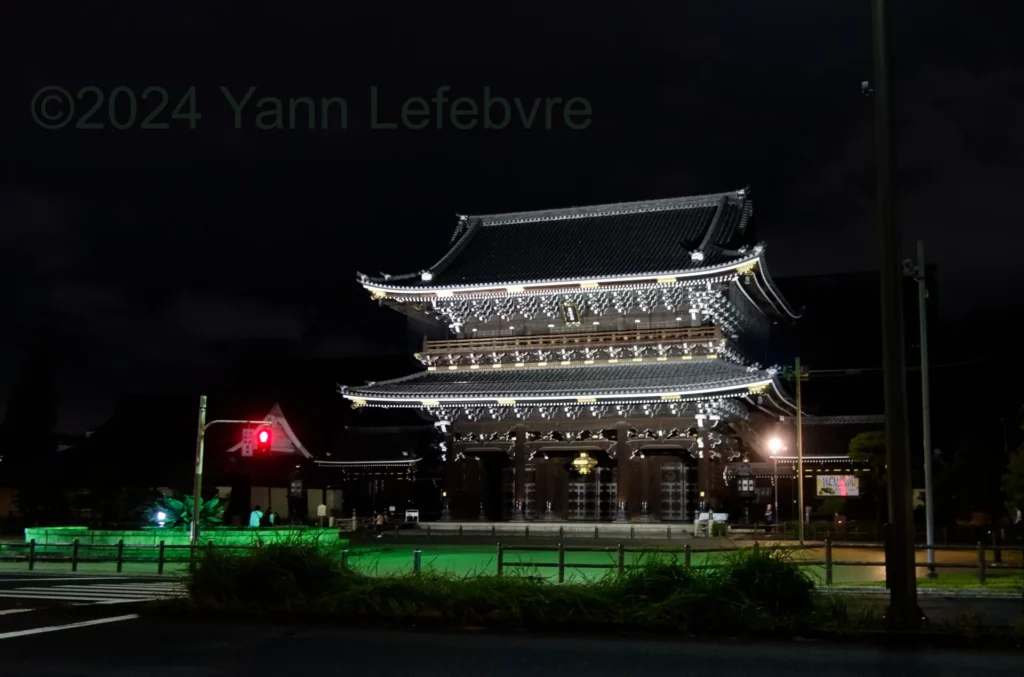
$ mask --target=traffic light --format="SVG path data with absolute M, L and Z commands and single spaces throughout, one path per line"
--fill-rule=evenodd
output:
M 256 429 L 254 437 L 255 443 L 255 449 L 258 454 L 264 454 L 269 453 L 271 447 L 272 437 L 271 429 L 266 426 L 262 426 Z

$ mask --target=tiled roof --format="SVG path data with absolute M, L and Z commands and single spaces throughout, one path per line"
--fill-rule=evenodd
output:
M 741 242 L 752 207 L 746 190 L 710 195 L 542 211 L 464 217 L 456 231 L 451 249 L 429 272 L 425 281 L 419 273 L 363 280 L 404 287 L 437 287 L 507 282 L 527 282 L 677 272 L 723 265 L 742 257 L 734 248 L 747 243 Z M 691 252 L 701 250 L 703 258 L 693 259 Z
M 771 373 L 761 370 L 754 370 L 719 359 L 667 363 L 600 365 L 530 369 L 510 369 L 460 372 L 430 371 L 366 386 L 346 388 L 346 397 L 374 399 L 418 399 L 456 401 L 463 398 L 519 398 L 564 396 L 570 398 L 593 396 L 680 394 L 684 396 L 741 389 L 770 380 Z

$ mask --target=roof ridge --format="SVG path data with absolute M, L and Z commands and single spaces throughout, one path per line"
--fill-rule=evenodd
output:
M 510 225 L 543 221 L 564 220 L 598 216 L 613 216 L 626 214 L 665 211 L 702 206 L 714 206 L 732 198 L 746 201 L 747 188 L 740 190 L 700 195 L 614 203 L 587 206 L 479 215 L 468 217 L 479 220 L 482 226 Z

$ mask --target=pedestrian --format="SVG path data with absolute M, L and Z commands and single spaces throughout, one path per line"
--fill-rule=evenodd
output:
M 771 536 L 774 519 L 773 507 L 771 503 L 766 505 L 765 516 L 765 523 L 766 527 L 765 532 L 766 538 Z
M 270 512 L 268 516 L 269 526 L 274 527 L 276 524 L 277 517 L 277 513 L 272 511 L 273 512 Z
M 376 538 L 382 538 L 383 529 L 385 521 L 385 515 L 381 512 L 377 512 L 375 521 L 376 525 Z
M 251 511 L 249 521 L 249 528 L 259 528 L 264 515 L 259 505 L 256 505 L 254 509 Z

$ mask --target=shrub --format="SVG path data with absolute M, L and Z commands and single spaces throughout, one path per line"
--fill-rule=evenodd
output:
M 428 621 L 447 624 L 588 628 L 596 626 L 727 634 L 790 632 L 800 627 L 814 625 L 821 614 L 833 613 L 833 606 L 815 603 L 812 583 L 781 549 L 762 549 L 730 556 L 720 568 L 687 568 L 675 556 L 649 554 L 621 576 L 609 575 L 590 583 L 552 584 L 529 576 L 457 576 L 427 572 L 417 576 L 368 576 L 343 567 L 333 551 L 307 538 L 256 549 L 247 555 L 205 554 L 189 582 L 194 601 L 206 606 L 252 610 L 303 610 L 355 621 Z

